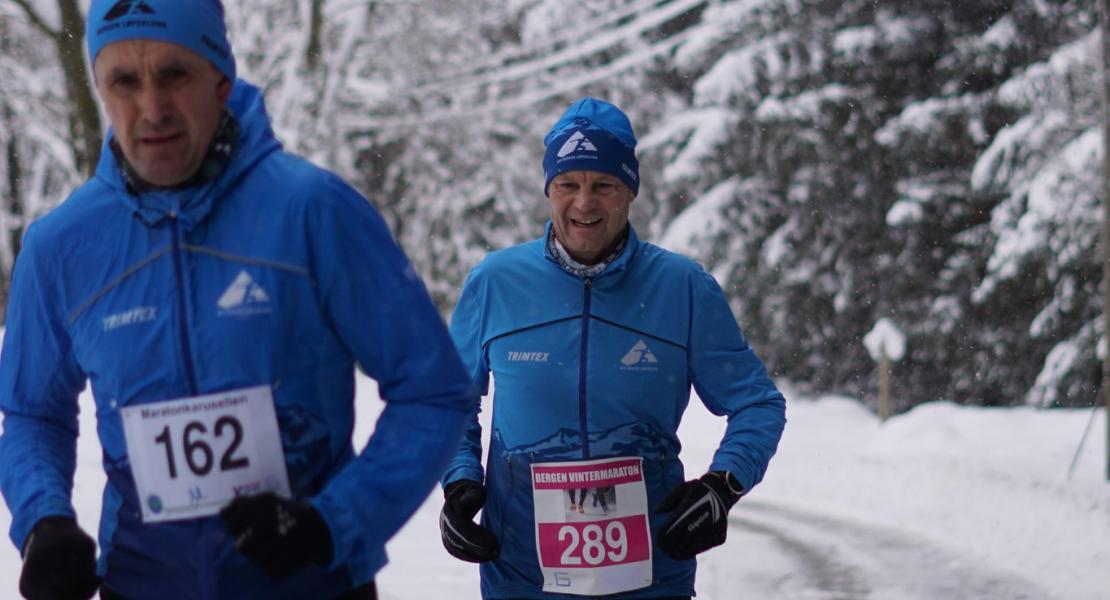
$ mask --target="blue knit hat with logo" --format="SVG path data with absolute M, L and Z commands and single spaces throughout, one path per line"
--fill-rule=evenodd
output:
M 234 82 L 236 75 L 235 61 L 227 36 L 222 3 L 218 0 L 93 0 L 88 12 L 86 27 L 87 42 L 90 62 L 94 62 L 101 49 L 111 43 L 128 40 L 143 39 L 171 42 L 187 48 L 211 62 L 216 68 Z
M 637 142 L 629 119 L 619 108 L 611 103 L 585 96 L 571 105 L 544 137 L 545 152 L 543 163 L 545 174 L 544 192 L 546 196 L 551 181 L 555 176 L 568 171 L 585 170 L 605 173 L 617 177 L 637 195 L 639 187 L 638 163 L 634 151 Z

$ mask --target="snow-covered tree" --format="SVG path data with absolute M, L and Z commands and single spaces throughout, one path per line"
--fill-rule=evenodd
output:
M 628 111 L 640 138 L 642 187 L 631 217 L 641 236 L 698 259 L 723 283 L 744 330 L 773 372 L 803 388 L 874 395 L 875 368 L 861 340 L 875 322 L 891 317 L 907 335 L 907 353 L 896 374 L 906 405 L 940 397 L 975 404 L 1081 405 L 1092 402 L 1098 365 L 1094 349 L 1102 338 L 1097 248 L 1102 147 L 1098 105 L 1099 57 L 1093 8 L 1082 0 L 615 0 L 375 0 L 246 0 L 224 3 L 241 74 L 264 90 L 278 135 L 288 148 L 339 172 L 377 204 L 442 307 L 448 311 L 468 270 L 489 251 L 536 237 L 548 213 L 542 187 L 542 136 L 568 103 L 586 94 L 609 99 Z M 0 188 L 0 266 L 8 273 L 24 225 L 80 183 L 81 155 L 61 56 L 31 14 L 56 24 L 61 0 L 0 0 Z
M 647 150 L 665 174 L 660 190 L 684 209 L 661 239 L 696 256 L 723 278 L 749 334 L 775 371 L 814 389 L 836 388 L 855 393 L 873 392 L 873 372 L 858 343 L 870 322 L 891 315 L 908 324 L 912 351 L 902 369 L 911 385 L 910 402 L 944 395 L 965 403 L 1008 404 L 1022 401 L 1036 378 L 1041 388 L 1067 382 L 1069 391 L 1051 392 L 1053 400 L 1080 403 L 1092 376 L 1084 361 L 1094 353 L 1076 349 L 1073 335 L 1093 344 L 1092 306 L 1098 218 L 1089 214 L 1096 202 L 1091 185 L 1072 211 L 1059 211 L 1043 201 L 1037 213 L 1047 220 L 1067 220 L 1054 229 L 1056 248 L 1070 240 L 1072 252 L 1090 261 L 1083 274 L 1061 277 L 1046 267 L 989 274 L 1016 259 L 1006 238 L 1006 216 L 1029 223 L 1024 190 L 1006 207 L 1004 189 L 977 184 L 1002 138 L 1037 147 L 1019 158 L 1032 180 L 1047 173 L 1025 159 L 1036 154 L 1094 177 L 1098 171 L 1089 136 L 1063 155 L 1068 134 L 1031 139 L 1013 130 L 1034 108 L 1011 100 L 1022 73 L 1048 70 L 1075 86 L 1094 85 L 1091 74 L 1061 72 L 1063 60 L 1050 58 L 1087 34 L 1091 26 L 1081 3 L 1004 1 L 969 4 L 944 2 L 817 2 L 768 0 L 714 3 L 674 59 L 693 101 L 653 130 Z M 1069 327 L 1068 343 L 1046 358 L 1055 341 L 1061 307 L 1086 313 Z M 1044 197 L 1074 196 L 1085 185 L 1066 175 Z M 1042 105 L 1083 112 L 1084 107 L 1045 99 Z M 1089 48 L 1077 52 L 1088 68 L 1096 53 Z M 1065 117 L 1059 120 L 1084 131 L 1079 119 Z M 1005 173 L 997 182 L 1022 185 Z M 994 279 L 1007 282 L 992 296 Z M 1041 89 L 1068 90 L 1056 82 Z M 1098 97 L 1082 90 L 1086 103 Z M 1086 217 L 1086 228 L 1071 227 Z
M 84 76 L 83 53 L 72 56 L 73 43 L 65 24 L 74 17 L 66 12 L 78 9 L 74 0 L 60 0 L 56 3 L 0 2 L 0 96 L 0 242 L 0 311 L 6 307 L 9 276 L 26 225 L 61 200 L 88 172 L 99 150 L 99 142 L 89 141 L 99 137 L 99 114 L 87 105 L 92 93 Z M 68 75 L 62 63 L 82 65 L 78 75 Z

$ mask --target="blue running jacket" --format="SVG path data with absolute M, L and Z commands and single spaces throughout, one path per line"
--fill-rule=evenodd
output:
M 503 543 L 499 559 L 480 565 L 483 598 L 558 598 L 566 595 L 542 593 L 543 578 L 537 560 L 530 464 L 624 456 L 642 456 L 649 508 L 656 506 L 666 493 L 685 480 L 676 430 L 689 401 L 691 384 L 709 411 L 728 418 L 727 432 L 708 469 L 730 471 L 748 491 L 760 481 L 780 439 L 785 422 L 785 400 L 742 335 L 717 282 L 693 261 L 639 240 L 632 228 L 622 254 L 594 279 L 584 279 L 563 269 L 547 251 L 546 237 L 488 255 L 470 274 L 451 320 L 451 331 L 467 369 L 484 394 L 488 390 L 491 372 L 495 381 L 491 441 L 484 471 L 481 462 L 481 431 L 476 419 L 472 420 L 460 448 L 443 479 L 444 484 L 460 479 L 484 480 L 489 492 L 481 520 Z M 672 561 L 656 547 L 653 551 L 653 586 L 611 597 L 645 598 L 694 594 L 695 560 Z M 649 513 L 653 541 L 668 514 Z
M 105 145 L 95 176 L 58 207 L 29 226 L 15 269 L 0 365 L 0 409 L 4 414 L 0 451 L 0 486 L 12 513 L 11 540 L 20 548 L 34 523 L 47 515 L 74 515 L 70 494 L 74 474 L 79 392 L 91 381 L 107 479 L 100 522 L 98 569 L 108 586 L 129 598 L 188 599 L 227 598 L 329 598 L 369 580 L 386 562 L 384 545 L 418 507 L 444 471 L 476 406 L 471 384 L 441 318 L 420 281 L 371 204 L 334 175 L 282 150 L 273 133 L 258 89 L 236 81 L 228 107 L 241 127 L 236 147 L 223 173 L 215 181 L 181 190 L 128 194 L 112 152 Z M 219 517 L 142 525 L 119 408 L 266 384 L 271 386 L 293 496 L 309 499 L 324 517 L 333 538 L 334 562 L 299 570 L 280 583 L 269 580 L 242 558 Z M 352 442 L 355 362 L 377 381 L 386 405 L 367 448 L 355 457 Z M 235 281 L 252 281 L 247 305 L 219 301 Z

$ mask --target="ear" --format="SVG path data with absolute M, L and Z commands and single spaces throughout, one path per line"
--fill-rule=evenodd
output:
M 224 76 L 218 84 L 217 87 L 217 96 L 221 104 L 227 104 L 233 86 L 231 81 L 228 77 Z

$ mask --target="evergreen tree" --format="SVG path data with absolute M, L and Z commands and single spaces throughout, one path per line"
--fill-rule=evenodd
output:
M 642 184 L 631 218 L 641 237 L 690 255 L 722 281 L 745 332 L 775 374 L 804 389 L 873 396 L 877 371 L 860 340 L 879 318 L 892 318 L 908 336 L 908 353 L 895 372 L 897 410 L 937 397 L 984 405 L 1085 405 L 1093 401 L 1098 369 L 1096 348 L 1103 335 L 1099 290 L 1100 63 L 1093 8 L 1082 0 L 844 0 L 558 0 L 363 2 L 245 0 L 224 4 L 241 74 L 264 90 L 279 138 L 292 150 L 334 169 L 372 198 L 444 310 L 450 310 L 465 275 L 487 252 L 537 237 L 549 211 L 542 191 L 542 135 L 571 101 L 588 94 L 614 101 L 628 112 L 639 134 Z M 63 68 L 22 4 L 0 3 L 0 190 L 0 266 L 10 270 L 24 225 L 80 183 Z

